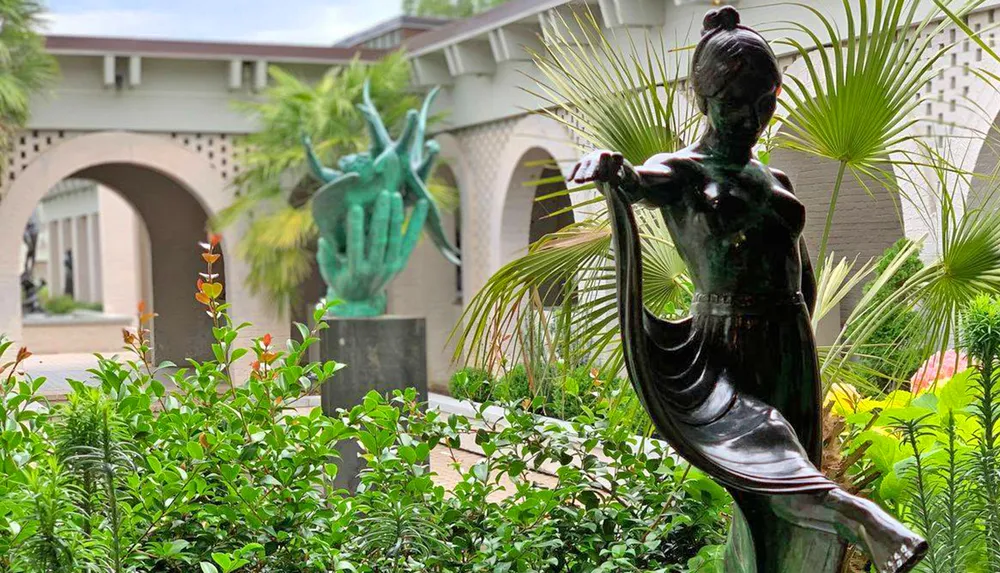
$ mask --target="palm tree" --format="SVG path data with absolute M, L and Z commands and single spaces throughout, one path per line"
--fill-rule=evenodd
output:
M 29 116 L 31 96 L 52 83 L 57 76 L 57 66 L 54 58 L 45 51 L 44 40 L 39 33 L 43 6 L 35 0 L 0 0 L 0 144 L 6 146 L 13 134 L 23 127 Z
M 599 207 L 597 214 L 547 236 L 532 245 L 527 254 L 499 270 L 472 300 L 455 331 L 460 356 L 493 369 L 501 367 L 499 356 L 530 366 L 539 351 L 529 333 L 544 331 L 542 338 L 549 358 L 558 353 L 566 370 L 583 363 L 600 366 L 603 373 L 616 374 L 623 365 L 616 320 L 615 284 L 610 230 L 605 212 Z M 547 80 L 532 92 L 548 104 L 542 111 L 593 146 L 620 150 L 628 161 L 639 163 L 657 152 L 678 149 L 696 136 L 700 123 L 694 109 L 682 104 L 673 62 L 661 43 L 649 38 L 637 45 L 630 37 L 604 37 L 592 13 L 575 14 L 576 26 L 560 25 L 535 59 Z M 644 288 L 645 304 L 660 315 L 670 317 L 687 306 L 690 290 L 683 266 L 660 215 L 649 211 L 639 217 L 645 256 Z M 544 290 L 554 285 L 565 290 L 561 307 L 546 309 L 541 302 L 550 298 Z M 641 409 L 633 393 L 623 394 L 618 413 Z M 624 55 L 614 44 L 621 42 L 629 46 Z M 574 190 L 585 193 L 591 186 Z
M 419 98 L 408 92 L 410 77 L 409 65 L 401 53 L 395 53 L 376 63 L 368 64 L 356 60 L 347 66 L 331 68 L 318 83 L 311 84 L 273 65 L 269 71 L 272 82 L 261 101 L 237 102 L 238 108 L 256 118 L 262 129 L 247 137 L 241 163 L 243 170 L 234 182 L 237 195 L 232 205 L 221 214 L 213 224 L 223 228 L 249 215 L 251 222 L 239 246 L 239 254 L 248 261 L 250 268 L 248 283 L 253 292 L 265 294 L 280 312 L 301 302 L 316 302 L 303 296 L 303 286 L 314 275 L 316 231 L 308 206 L 311 196 L 319 186 L 308 173 L 302 135 L 311 136 L 320 160 L 331 165 L 344 155 L 365 151 L 369 145 L 366 125 L 355 105 L 360 101 L 365 82 L 370 80 L 372 99 L 390 128 L 399 124 L 408 110 L 420 105 Z

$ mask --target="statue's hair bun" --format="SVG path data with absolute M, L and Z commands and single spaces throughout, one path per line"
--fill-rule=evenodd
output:
M 718 30 L 733 30 L 737 28 L 740 23 L 740 16 L 738 11 L 731 6 L 726 6 L 721 8 L 709 11 L 706 15 L 703 22 L 704 33 L 709 33 Z

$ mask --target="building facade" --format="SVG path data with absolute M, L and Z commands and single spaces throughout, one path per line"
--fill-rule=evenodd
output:
M 684 82 L 692 46 L 697 42 L 704 13 L 719 1 L 668 2 L 645 0 L 603 0 L 588 3 L 560 0 L 513 0 L 493 10 L 462 21 L 455 21 L 419 36 L 406 44 L 418 87 L 444 86 L 441 108 L 448 118 L 437 134 L 462 193 L 462 228 L 476 230 L 463 233 L 463 291 L 473 293 L 498 269 L 528 247 L 532 190 L 524 184 L 540 177 L 539 160 L 550 159 L 565 176 L 588 145 L 558 121 L 536 113 L 546 104 L 533 94 L 544 77 L 531 56 L 543 49 L 542 39 L 559 44 L 553 29 L 558 26 L 583 38 L 574 15 L 592 13 L 608 41 L 627 54 L 637 44 L 638 59 L 643 62 L 646 39 L 676 57 L 677 81 Z M 988 57 L 953 24 L 944 22 L 932 27 L 931 52 L 947 48 L 937 74 L 924 85 L 908 132 L 953 158 L 962 169 L 990 174 L 997 168 L 996 135 L 990 133 L 1000 110 L 1000 93 L 983 77 L 1000 72 L 1000 63 Z M 880 255 L 899 238 L 925 239 L 924 258 L 934 257 L 940 237 L 940 207 L 921 184 L 922 177 L 911 168 L 894 165 L 886 168 L 909 200 L 887 193 L 869 194 L 868 182 L 848 176 L 842 188 L 829 246 L 837 255 L 863 262 Z M 815 257 L 838 170 L 837 163 L 793 151 L 779 150 L 771 156 L 771 164 L 788 172 L 808 211 L 806 238 Z M 782 29 L 778 19 L 809 21 L 810 12 L 790 6 L 779 18 L 767 0 L 743 0 L 737 3 L 745 25 L 761 30 L 772 41 L 784 36 L 812 45 L 801 33 Z M 1000 2 L 986 1 L 966 18 L 969 27 L 993 46 Z M 784 73 L 807 81 L 807 64 L 790 45 L 773 42 Z M 843 30 L 847 29 L 841 0 L 817 0 L 809 4 L 833 20 Z M 840 312 L 830 316 L 824 333 L 836 332 L 860 295 L 860 288 L 846 299 Z M 955 180 L 952 192 L 975 205 L 975 185 Z M 571 195 L 577 205 L 593 198 L 582 192 Z M 933 2 L 924 2 L 921 10 L 934 9 Z
M 677 57 L 678 81 L 683 81 L 691 46 L 697 41 L 703 14 L 714 1 L 616 0 L 514 0 L 468 19 L 448 22 L 404 18 L 378 26 L 328 48 L 57 37 L 49 37 L 49 47 L 63 66 L 63 80 L 52 95 L 38 98 L 30 124 L 10 156 L 0 196 L 0 243 L 18 243 L 24 224 L 48 191 L 67 178 L 92 180 L 125 200 L 149 240 L 135 248 L 148 254 L 148 279 L 137 287 L 140 297 L 156 307 L 161 355 L 174 358 L 203 353 L 207 341 L 184 335 L 197 325 L 190 283 L 199 270 L 192 252 L 207 219 L 232 201 L 231 181 L 240 166 L 238 137 L 257 129 L 252 120 L 234 110 L 232 100 L 254 98 L 267 84 L 267 66 L 275 63 L 305 78 L 318 78 L 328 67 L 360 58 L 374 61 L 386 52 L 369 48 L 404 46 L 413 65 L 415 90 L 443 87 L 437 106 L 446 119 L 435 127 L 444 160 L 440 175 L 453 181 L 461 196 L 460 216 L 446 222 L 461 244 L 464 265 L 459 275 L 425 242 L 419 246 L 412 264 L 390 289 L 390 312 L 428 316 L 430 379 L 442 385 L 452 369 L 447 339 L 472 295 L 504 264 L 524 252 L 539 229 L 533 182 L 558 172 L 564 176 L 588 145 L 559 122 L 536 112 L 545 104 L 532 94 L 542 76 L 531 55 L 543 48 L 542 38 L 555 42 L 554 26 L 573 25 L 575 12 L 589 10 L 611 43 L 624 51 L 648 37 Z M 931 43 L 936 47 L 951 46 L 938 73 L 923 88 L 910 131 L 949 154 L 965 169 L 991 173 L 1000 157 L 987 141 L 1000 113 L 1000 93 L 982 76 L 1000 73 L 1000 65 L 963 37 L 956 25 L 941 25 Z M 913 174 L 894 166 L 889 169 L 912 202 L 866 192 L 864 181 L 847 180 L 842 191 L 830 246 L 840 256 L 865 260 L 877 256 L 900 237 L 926 238 L 925 257 L 936 254 L 935 205 Z M 773 154 L 772 164 L 788 172 L 809 213 L 806 236 L 815 254 L 838 165 L 815 157 L 783 150 Z M 237 320 L 254 322 L 253 334 L 287 331 L 287 324 L 242 284 L 247 269 L 232 250 L 240 234 L 236 227 L 224 239 L 227 293 Z M 0 330 L 18 337 L 22 335 L 16 250 L 0 249 Z M 738 3 L 745 24 L 759 28 L 772 40 L 781 36 L 770 0 L 743 0 Z M 966 20 L 992 44 L 1000 0 L 987 0 Z M 48 226 L 54 253 L 63 250 L 63 243 L 104 222 L 93 223 Z M 789 46 L 774 44 L 785 73 L 804 79 L 807 65 Z M 843 10 L 842 0 L 815 0 L 813 6 L 834 20 Z M 973 202 L 979 190 L 957 183 L 954 193 Z M 847 300 L 844 315 L 830 317 L 834 331 L 854 301 Z M 101 249 L 121 242 L 100 233 Z M 570 195 L 576 206 L 592 198 L 581 192 Z M 58 283 L 58 270 L 50 259 L 47 277 Z M 106 292 L 107 272 L 101 288 L 88 282 L 90 293 Z M 780 15 L 782 19 L 810 17 L 806 11 Z M 572 215 L 585 216 L 582 206 Z

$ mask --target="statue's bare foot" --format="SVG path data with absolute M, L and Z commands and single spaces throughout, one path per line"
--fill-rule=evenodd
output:
M 926 553 L 929 546 L 924 539 L 911 531 L 896 520 L 875 503 L 849 494 L 839 489 L 827 493 L 826 505 L 837 510 L 840 514 L 839 525 L 852 532 L 852 540 L 861 545 L 871 558 L 879 573 L 905 573 L 913 569 Z

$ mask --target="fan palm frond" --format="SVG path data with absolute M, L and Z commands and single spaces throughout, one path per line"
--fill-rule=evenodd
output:
M 533 55 L 544 77 L 531 92 L 547 104 L 542 112 L 561 124 L 589 146 L 619 150 L 630 161 L 638 163 L 657 153 L 676 150 L 693 138 L 700 124 L 695 110 L 685 105 L 662 42 L 647 38 L 641 44 L 628 37 L 606 37 L 591 12 L 575 13 L 572 22 L 561 19 L 546 37 L 543 51 Z M 559 336 L 571 331 L 576 352 L 590 362 L 599 358 L 611 369 L 620 364 L 621 349 L 615 326 L 617 319 L 613 261 L 606 213 L 602 211 L 536 242 L 527 254 L 497 271 L 473 300 L 456 330 L 459 351 L 470 361 L 495 365 L 497 353 L 517 354 L 517 331 L 525 317 L 560 323 L 554 344 L 568 346 Z M 645 256 L 646 304 L 665 315 L 684 305 L 685 289 L 684 268 L 658 213 L 640 214 Z M 523 313 L 531 304 L 532 294 L 549 285 L 562 285 L 566 298 L 574 294 L 573 303 L 545 313 Z
M 909 152 L 924 145 L 912 129 L 917 121 L 914 112 L 927 95 L 920 93 L 923 85 L 936 73 L 939 60 L 951 45 L 935 46 L 936 31 L 944 27 L 946 22 L 933 23 L 939 15 L 931 11 L 920 19 L 920 0 L 877 0 L 873 3 L 842 0 L 846 31 L 834 24 L 834 18 L 811 4 L 793 4 L 809 12 L 819 20 L 819 33 L 810 22 L 794 21 L 785 24 L 808 40 L 782 39 L 777 42 L 795 50 L 805 63 L 805 71 L 801 77 L 787 73 L 781 105 L 784 128 L 775 138 L 776 146 L 829 159 L 839 163 L 839 172 L 833 188 L 818 256 L 821 264 L 825 262 L 830 232 L 844 178 L 850 173 L 867 190 L 871 179 L 892 193 L 899 190 L 886 166 L 919 163 Z M 966 6 L 959 10 L 963 15 L 970 8 Z

